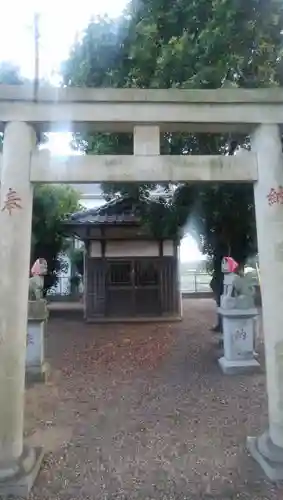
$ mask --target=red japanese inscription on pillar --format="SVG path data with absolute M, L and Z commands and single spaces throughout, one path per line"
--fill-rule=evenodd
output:
M 21 199 L 17 192 L 13 189 L 9 188 L 8 192 L 7 192 L 2 210 L 1 209 L 2 212 L 6 210 L 8 211 L 9 215 L 12 215 L 12 211 L 15 209 L 22 209 L 21 203 Z
M 269 193 L 267 196 L 268 204 L 271 206 L 275 204 L 283 204 L 283 187 L 281 186 L 280 185 L 277 189 L 273 188 L 271 188 Z
M 27 333 L 26 345 L 34 344 L 34 342 L 31 334 Z

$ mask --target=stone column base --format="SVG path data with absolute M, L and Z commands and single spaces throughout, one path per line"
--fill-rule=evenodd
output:
M 31 448 L 24 446 L 23 454 L 15 466 L 7 466 L 7 468 L 0 468 L 0 498 L 11 496 L 27 498 L 38 474 L 44 454 L 43 452 L 43 448 Z
M 255 359 L 251 359 L 243 360 L 245 359 L 235 360 L 227 360 L 223 355 L 218 361 L 219 365 L 222 370 L 224 374 L 231 375 L 239 374 L 252 373 L 259 371 L 261 365 Z
M 258 463 L 261 467 L 269 479 L 274 482 L 281 481 L 283 480 L 283 448 L 277 446 L 272 442 L 268 432 L 265 432 L 263 435 L 257 438 L 255 437 L 247 437 L 247 447 L 249 451 L 252 456 Z

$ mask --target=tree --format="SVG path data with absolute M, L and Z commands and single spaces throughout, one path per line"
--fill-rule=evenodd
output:
M 45 283 L 46 288 L 53 286 L 56 282 L 58 273 L 63 270 L 66 265 L 65 260 L 62 255 L 68 248 L 69 244 L 63 222 L 67 215 L 79 209 L 79 192 L 67 185 L 37 185 L 34 191 L 32 229 L 32 242 L 31 261 L 35 261 L 39 257 L 46 258 L 48 265 L 48 273 Z
M 84 275 L 84 246 L 83 246 L 79 248 L 72 248 L 70 252 L 69 253 L 69 257 L 74 270 L 74 274 L 76 275 L 78 274 L 82 276 Z
M 123 85 L 123 81 L 120 76 L 123 70 L 123 60 L 121 51 L 127 31 L 127 21 L 123 18 L 118 22 L 105 17 L 92 18 L 87 28 L 83 32 L 76 40 L 71 50 L 69 58 L 63 63 L 61 68 L 64 78 L 64 83 L 69 86 L 108 87 L 118 87 Z
M 34 190 L 32 228 L 31 263 L 39 257 L 46 258 L 48 265 L 48 275 L 45 281 L 46 288 L 54 285 L 57 279 L 56 274 L 66 265 L 64 260 L 61 256 L 68 246 L 68 242 L 64 231 L 64 227 L 62 223 L 66 215 L 79 209 L 79 193 L 69 186 L 37 185 Z M 20 75 L 19 68 L 9 62 L 3 62 L 0 66 L 0 84 L 20 85 L 26 82 Z
M 8 61 L 4 61 L 0 63 L 0 84 L 19 85 L 23 84 L 25 80 L 24 79 L 21 75 L 20 72 L 20 68 L 12 63 Z
M 217 88 L 222 86 L 233 85 L 247 88 L 277 85 L 283 83 L 282 57 L 283 4 L 275 0 L 189 0 L 179 0 L 175 2 L 168 0 L 132 0 L 125 17 L 115 25 L 115 35 L 119 41 L 114 50 L 108 40 L 113 39 L 113 23 L 103 25 L 103 37 L 97 24 L 90 23 L 80 40 L 76 41 L 68 62 L 69 72 L 62 72 L 67 85 L 77 84 L 77 68 L 84 68 L 86 79 L 81 72 L 79 83 L 89 86 L 116 86 L 150 88 Z M 227 184 L 223 185 L 193 186 L 182 184 L 175 191 L 170 202 L 160 198 L 159 206 L 150 203 L 145 214 L 145 222 L 158 230 L 179 232 L 179 227 L 193 212 L 200 235 L 199 239 L 203 250 L 209 252 L 219 275 L 221 259 L 224 253 L 230 253 L 241 262 L 255 249 L 255 226 L 252 187 Z M 168 134 L 163 136 L 162 149 L 168 154 L 233 154 L 238 144 L 247 144 L 247 138 L 239 136 L 202 134 Z M 85 152 L 108 153 L 131 152 L 131 137 L 113 134 L 99 135 L 83 138 Z M 130 186 L 124 184 L 103 186 L 108 197 L 119 192 L 134 194 L 137 198 L 146 196 L 151 186 Z M 99 54 L 103 54 L 106 66 L 100 71 Z M 156 215 L 162 216 L 163 225 L 155 225 Z M 95 43 L 91 42 L 94 35 Z
M 130 56 L 127 81 L 141 87 L 171 87 L 176 86 L 196 88 L 219 88 L 227 78 L 238 83 L 242 87 L 266 86 L 280 82 L 280 66 L 277 59 L 281 57 L 282 41 L 282 4 L 274 0 L 240 0 L 236 2 L 232 0 L 182 0 L 172 3 L 168 0 L 138 0 L 130 5 L 132 21 L 125 46 Z

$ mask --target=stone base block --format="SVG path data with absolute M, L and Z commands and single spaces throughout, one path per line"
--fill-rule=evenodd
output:
M 253 437 L 247 437 L 247 448 L 251 455 L 257 462 L 265 473 L 268 478 L 273 482 L 282 481 L 283 479 L 283 449 L 278 447 L 273 444 L 268 444 L 267 437 L 267 433 L 259 438 Z M 264 452 L 265 446 L 269 447 L 269 451 Z M 265 444 L 261 443 L 264 439 Z
M 45 299 L 38 299 L 40 300 L 29 301 L 28 304 L 28 317 L 29 321 L 45 321 L 48 317 L 49 311 L 48 313 L 47 303 Z
M 258 372 L 260 368 L 260 364 L 255 359 L 241 360 L 227 360 L 223 355 L 218 361 L 219 365 L 222 370 L 224 374 L 231 375 L 250 373 Z
M 31 489 L 39 472 L 44 453 L 42 447 L 32 448 L 24 447 L 23 455 L 18 465 L 16 474 L 10 475 L 5 479 L 5 473 L 2 474 L 0 468 L 0 498 L 6 499 L 8 496 L 17 497 L 28 498 Z
M 25 377 L 26 383 L 45 383 L 50 369 L 49 365 L 45 362 L 40 366 L 28 366 L 26 369 Z
M 28 320 L 27 344 L 26 355 L 26 382 L 45 382 L 46 376 L 46 365 L 44 359 L 44 335 L 46 324 L 46 322 L 41 320 Z

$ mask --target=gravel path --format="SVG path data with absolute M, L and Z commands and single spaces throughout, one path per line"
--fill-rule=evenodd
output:
M 283 498 L 283 487 L 271 485 L 265 478 L 257 464 L 249 457 L 245 447 L 246 435 L 257 435 L 267 425 L 265 379 L 264 372 L 256 375 L 230 377 L 222 375 L 216 361 L 219 356 L 213 334 L 208 330 L 214 321 L 214 303 L 210 300 L 184 300 L 184 322 L 175 324 L 111 325 L 85 325 L 77 320 L 50 319 L 47 341 L 47 355 L 53 371 L 47 385 L 34 385 L 26 391 L 26 435 L 33 444 L 44 444 L 46 451 L 45 461 L 30 498 L 36 500 L 71 500 L 75 499 L 116 500 L 235 500 L 278 500 Z M 260 342 L 259 351 L 263 367 L 262 346 Z

